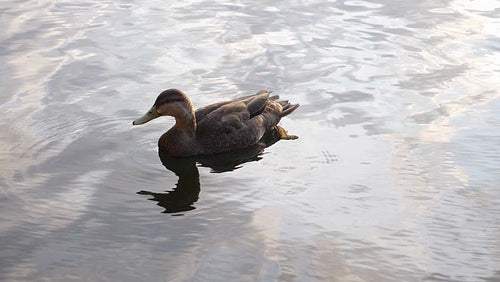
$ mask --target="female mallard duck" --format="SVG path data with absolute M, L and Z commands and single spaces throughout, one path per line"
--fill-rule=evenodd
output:
M 164 115 L 173 116 L 176 121 L 174 126 L 160 137 L 158 146 L 162 152 L 175 157 L 187 157 L 213 154 L 246 148 L 258 143 L 265 133 L 273 129 L 282 118 L 295 110 L 299 105 L 293 105 L 285 101 L 278 101 L 279 96 L 269 96 L 270 91 L 262 90 L 256 94 L 243 97 L 230 101 L 221 102 L 206 106 L 195 111 L 190 99 L 181 91 L 176 89 L 170 89 L 162 92 L 157 98 L 152 108 L 143 116 L 133 121 L 133 125 L 143 124 L 151 120 Z M 287 135 L 283 130 L 283 138 L 294 139 L 297 137 Z

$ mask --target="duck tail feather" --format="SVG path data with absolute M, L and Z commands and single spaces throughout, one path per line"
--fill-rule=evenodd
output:
M 281 117 L 287 116 L 288 115 L 297 109 L 300 105 L 298 104 L 291 104 L 287 102 L 286 105 L 283 106 L 283 110 L 280 116 Z

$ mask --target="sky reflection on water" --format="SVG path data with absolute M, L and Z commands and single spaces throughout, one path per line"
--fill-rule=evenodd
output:
M 0 242 L 0 280 L 72 281 L 257 280 L 399 281 L 403 280 L 490 281 L 500 280 L 500 210 L 499 96 L 498 1 L 377 1 L 314 1 L 234 2 L 186 1 L 168 4 L 158 1 L 89 1 L 85 2 L 13 1 L 1 2 L 0 69 L 0 192 Z M 184 90 L 197 107 L 268 88 L 302 107 L 280 123 L 300 140 L 278 143 L 265 151 L 260 161 L 247 163 L 235 171 L 219 174 L 210 173 L 210 168 L 199 167 L 200 194 L 192 209 L 179 217 L 166 215 L 137 191 L 163 192 L 176 186 L 178 178 L 162 166 L 157 153 L 156 140 L 174 122 L 170 119 L 154 120 L 148 127 L 132 128 L 130 123 L 161 90 L 174 87 Z

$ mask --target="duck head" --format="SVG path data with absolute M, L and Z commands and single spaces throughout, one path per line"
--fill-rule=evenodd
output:
M 167 115 L 175 117 L 184 116 L 186 111 L 190 111 L 190 108 L 192 108 L 192 104 L 187 97 L 182 91 L 175 89 L 170 89 L 162 92 L 157 98 L 153 106 L 141 117 L 137 119 L 132 122 L 133 125 L 138 125 L 146 123 L 158 117 Z

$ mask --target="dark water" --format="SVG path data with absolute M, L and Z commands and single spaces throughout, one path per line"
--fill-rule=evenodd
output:
M 245 1 L 241 2 L 187 1 L 29 1 L 6 0 L 0 3 L 0 146 L 0 281 L 318 281 L 500 281 L 500 76 L 499 1 Z M 179 178 L 163 166 L 157 154 L 156 140 L 174 121 L 166 117 L 133 129 L 130 122 L 149 108 L 160 91 L 175 87 L 185 91 L 197 107 L 267 88 L 302 107 L 280 123 L 292 134 L 300 136 L 299 140 L 281 141 L 266 150 L 259 161 L 248 162 L 232 172 L 212 173 L 208 167 L 198 167 L 200 190 L 190 210 L 168 214 L 148 195 L 135 194 L 139 191 L 158 193 L 174 188 Z

